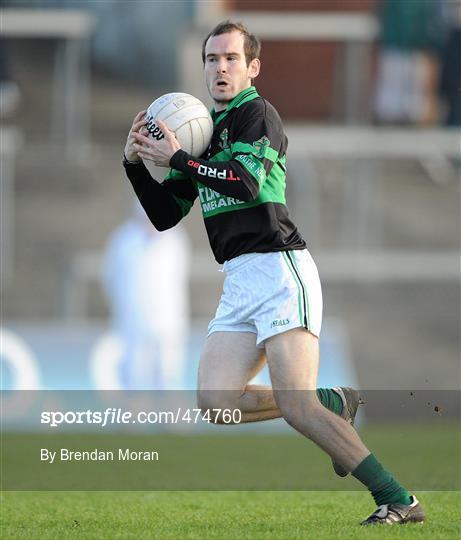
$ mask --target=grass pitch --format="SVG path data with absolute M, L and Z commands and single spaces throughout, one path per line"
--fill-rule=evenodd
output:
M 285 468 L 285 473 L 309 478 L 309 487 L 318 491 L 27 491 L 5 491 L 1 496 L 1 539 L 157 539 L 335 539 L 381 539 L 392 538 L 437 540 L 461 538 L 460 447 L 460 434 L 458 426 L 450 425 L 431 426 L 393 427 L 378 426 L 361 430 L 364 439 L 402 483 L 414 491 L 427 513 L 427 523 L 402 526 L 359 527 L 359 523 L 376 508 L 369 494 L 352 479 L 338 479 L 332 471 L 330 459 L 312 444 L 299 437 L 287 446 L 274 443 L 264 446 L 264 456 L 259 445 L 249 448 L 247 440 L 227 438 L 228 452 L 240 457 L 247 465 L 258 470 L 254 482 L 248 477 L 241 484 L 251 486 L 263 485 L 261 478 L 276 478 L 277 469 L 292 462 L 295 472 Z M 229 486 L 234 475 L 250 474 L 249 469 L 230 468 L 226 477 L 222 462 L 213 462 L 210 437 L 194 440 L 196 455 L 182 471 L 196 470 L 198 456 L 203 454 L 210 463 L 208 476 L 226 478 Z M 27 466 L 27 461 L 19 459 L 28 439 L 20 445 L 14 444 L 3 453 L 4 488 L 7 469 L 11 469 L 10 474 L 19 474 L 17 462 L 27 469 L 22 476 L 34 479 L 38 474 L 37 466 Z M 97 466 L 93 473 L 96 486 L 110 485 Z M 48 486 L 52 485 L 52 469 L 48 468 Z M 223 489 L 227 482 L 221 482 L 216 489 Z M 341 489 L 357 489 L 361 491 L 338 491 Z M 111 469 L 111 475 L 117 475 L 117 469 Z M 129 469 L 130 477 L 137 471 Z M 42 485 L 35 478 L 36 486 Z M 298 485 L 292 480 L 293 489 Z M 170 467 L 170 476 L 175 469 Z
M 258 539 L 379 539 L 384 538 L 423 539 L 460 539 L 461 532 L 459 511 L 461 500 L 460 492 L 422 492 L 416 494 L 427 511 L 427 523 L 401 526 L 365 528 L 357 524 L 374 510 L 374 503 L 366 492 L 9 492 L 2 495 L 2 539 L 151 539 L 205 539 L 218 538 L 241 539 L 245 538 Z

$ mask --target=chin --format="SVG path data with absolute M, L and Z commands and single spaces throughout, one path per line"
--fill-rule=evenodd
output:
M 224 104 L 229 103 L 233 100 L 230 98 L 228 98 L 221 96 L 213 99 L 215 103 Z
M 215 94 L 213 97 L 214 100 L 219 103 L 227 103 L 233 100 L 236 94 L 226 92 L 225 94 L 219 93 L 220 94 Z

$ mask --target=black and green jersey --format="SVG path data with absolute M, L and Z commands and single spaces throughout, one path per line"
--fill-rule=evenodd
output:
M 305 242 L 289 218 L 285 201 L 286 155 L 287 141 L 279 115 L 272 105 L 259 96 L 255 88 L 251 86 L 235 97 L 224 112 L 212 112 L 214 123 L 213 137 L 208 149 L 201 158 L 195 158 L 181 150 L 175 153 L 170 162 L 172 169 L 161 185 L 154 181 L 143 164 L 124 163 L 128 176 L 143 207 L 157 229 L 164 230 L 173 226 L 188 213 L 197 196 L 200 202 L 209 240 L 216 259 L 220 263 L 246 253 L 280 251 L 305 248 Z

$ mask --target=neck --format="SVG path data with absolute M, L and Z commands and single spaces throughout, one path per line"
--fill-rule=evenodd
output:
M 215 101 L 214 99 L 214 108 L 215 112 L 220 112 L 225 110 L 229 105 L 238 95 L 247 90 L 253 85 L 249 84 L 248 86 L 244 88 L 237 94 L 231 99 L 227 101 Z
M 225 102 L 216 102 L 215 100 L 214 104 L 214 108 L 216 112 L 220 112 L 226 109 L 230 102 L 231 101 Z

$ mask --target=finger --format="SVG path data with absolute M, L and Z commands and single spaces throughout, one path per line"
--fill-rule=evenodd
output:
M 133 124 L 137 122 L 144 116 L 147 111 L 145 110 L 141 110 L 143 111 L 138 112 L 133 121 Z
M 135 131 L 132 131 L 132 135 L 136 141 L 140 142 L 145 144 L 152 145 L 153 143 L 152 139 Z
M 162 120 L 156 119 L 156 122 L 167 139 L 174 137 L 174 134 L 167 126 Z
M 147 117 L 142 117 L 141 119 L 133 124 L 133 128 L 135 126 L 143 125 L 146 125 L 147 123 Z
M 153 160 L 155 157 L 152 152 L 147 149 L 143 146 L 139 145 L 133 145 L 133 150 L 141 156 L 146 157 L 149 159 Z
M 145 118 L 145 111 L 140 111 L 135 117 L 133 120 L 132 124 L 132 128 L 130 129 L 133 129 L 134 125 L 138 123 L 140 121 Z
M 141 120 L 133 124 L 132 129 L 132 131 L 139 131 L 141 127 L 145 126 L 147 122 L 146 118 Z

